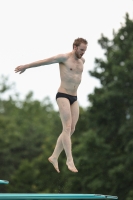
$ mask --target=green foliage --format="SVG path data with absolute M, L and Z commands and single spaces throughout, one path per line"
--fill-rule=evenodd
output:
M 61 123 L 58 114 L 54 109 L 48 98 L 45 98 L 44 101 L 40 102 L 36 100 L 33 100 L 33 95 L 31 91 L 26 97 L 24 101 L 17 101 L 10 97 L 6 100 L 1 99 L 0 102 L 0 153 L 0 160 L 1 166 L 0 175 L 1 179 L 6 179 L 10 181 L 10 185 L 8 187 L 4 187 L 2 191 L 17 192 L 37 192 L 36 180 L 38 173 L 38 169 L 35 168 L 35 160 L 43 154 L 44 154 L 43 160 L 48 163 L 47 160 L 48 156 L 50 156 L 52 152 L 58 135 L 61 131 Z M 47 163 L 47 167 L 49 166 Z
M 16 170 L 13 175 L 12 175 L 10 184 L 12 184 L 8 187 L 10 188 L 10 192 L 12 192 L 14 193 L 19 191 L 21 193 L 33 193 L 37 192 L 36 183 L 37 182 L 36 179 L 38 172 L 39 174 L 38 169 L 35 168 L 32 162 L 29 161 L 25 159 L 26 160 L 22 160 L 22 162 L 20 164 L 18 169 L 16 169 Z
M 125 20 L 125 25 L 123 25 L 117 34 L 114 34 L 114 37 L 111 41 L 102 35 L 101 40 L 100 38 L 99 43 L 105 52 L 106 59 L 96 59 L 96 68 L 90 74 L 95 77 L 99 79 L 101 83 L 101 88 L 95 88 L 94 94 L 89 95 L 89 99 L 91 103 L 91 107 L 88 108 L 88 116 L 91 122 L 90 127 L 100 136 L 98 137 L 104 138 L 104 143 L 109 146 L 110 150 L 107 155 L 110 160 L 106 160 L 108 165 L 109 162 L 111 166 L 108 166 L 108 175 L 108 181 L 112 187 L 112 192 L 118 195 L 120 199 L 125 200 L 129 199 L 132 194 L 133 180 L 132 182 L 133 170 L 133 123 L 132 125 L 133 117 L 133 54 L 133 21 L 129 19 L 127 14 Z M 109 191 L 106 185 L 105 191 L 109 192 Z M 107 180 L 103 177 L 105 184 Z

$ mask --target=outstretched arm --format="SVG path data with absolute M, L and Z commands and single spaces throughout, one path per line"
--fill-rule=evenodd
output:
M 56 56 L 55 56 L 45 59 L 33 62 L 28 64 L 22 65 L 19 66 L 15 68 L 15 73 L 19 72 L 20 74 L 24 72 L 26 69 L 34 67 L 38 67 L 43 65 L 47 65 L 57 63 L 64 62 L 66 58 L 66 54 L 60 54 Z

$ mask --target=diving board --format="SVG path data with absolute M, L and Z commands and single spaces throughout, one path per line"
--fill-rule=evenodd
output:
M 105 199 L 109 200 L 118 199 L 118 197 L 116 196 L 105 195 L 97 194 L 57 194 L 59 193 L 53 194 L 45 194 L 23 193 L 0 193 L 0 200 L 38 200 L 42 199 L 40 200 L 49 199 L 53 200 L 56 199 L 90 199 L 94 200 L 95 199 L 99 200 L 99 199 L 103 200 Z
M 4 180 L 0 180 L 0 184 L 8 184 L 9 182 L 10 181 Z

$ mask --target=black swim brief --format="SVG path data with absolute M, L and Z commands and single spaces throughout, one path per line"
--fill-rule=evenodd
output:
M 58 92 L 56 95 L 56 99 L 59 98 L 67 98 L 69 101 L 71 106 L 76 100 L 77 102 L 77 96 L 70 95 L 65 93 Z

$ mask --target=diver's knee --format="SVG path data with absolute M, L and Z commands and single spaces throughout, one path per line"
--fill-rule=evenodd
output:
M 71 125 L 68 125 L 63 128 L 63 132 L 67 133 L 68 134 L 72 133 L 71 132 Z
M 72 127 L 71 130 L 71 135 L 74 133 L 75 129 L 75 127 Z

